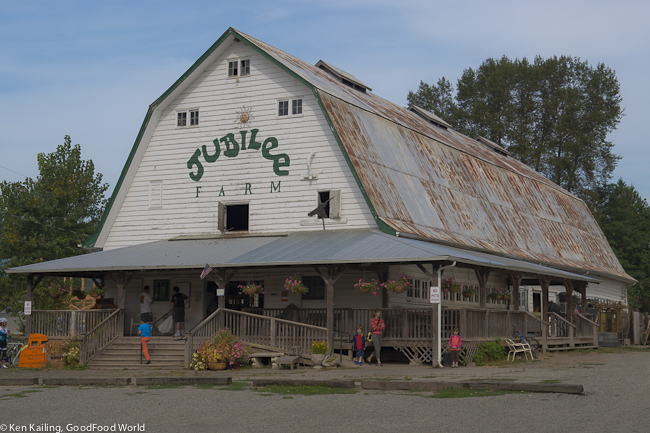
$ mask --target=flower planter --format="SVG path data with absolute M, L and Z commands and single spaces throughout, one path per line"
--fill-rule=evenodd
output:
M 221 370 L 225 370 L 227 366 L 228 365 L 224 362 L 209 362 L 208 365 L 209 370 L 215 370 L 213 371 Z
M 311 358 L 314 365 L 314 367 L 321 366 L 326 356 L 325 354 L 312 354 L 312 356 Z
M 50 359 L 50 366 L 55 369 L 63 369 L 65 366 L 66 365 L 64 360 L 62 359 Z
M 254 295 L 258 293 L 258 291 L 256 287 L 249 287 L 245 289 L 244 288 L 244 292 L 249 295 Z
M 54 299 L 58 299 L 60 297 L 60 293 L 56 293 L 50 292 L 49 295 Z
M 458 284 L 454 284 L 450 285 L 449 289 L 448 289 L 450 293 L 457 293 L 459 291 L 460 287 L 460 285 Z
M 464 292 L 462 293 L 463 297 L 468 298 L 473 297 L 474 295 L 474 293 L 468 292 Z

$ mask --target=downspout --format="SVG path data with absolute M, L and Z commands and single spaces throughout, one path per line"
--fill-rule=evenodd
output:
M 441 301 L 438 305 L 437 324 L 438 335 L 436 336 L 437 344 L 437 360 L 438 368 L 443 368 L 441 361 L 441 341 L 442 337 L 441 326 Z M 438 267 L 437 278 L 437 284 L 440 291 L 440 295 L 442 298 L 442 293 L 441 282 L 442 272 L 444 269 L 451 268 L 456 266 L 457 261 L 455 261 L 450 265 Z

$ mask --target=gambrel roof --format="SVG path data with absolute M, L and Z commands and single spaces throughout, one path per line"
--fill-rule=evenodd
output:
M 440 123 L 432 122 L 412 111 L 394 104 L 368 91 L 346 85 L 340 78 L 345 72 L 338 69 L 339 77 L 231 28 L 169 89 L 151 105 L 97 233 L 86 242 L 84 246 L 93 246 L 120 193 L 120 188 L 140 143 L 154 125 L 156 112 L 191 82 L 214 57 L 235 41 L 246 44 L 302 83 L 313 92 L 380 230 L 386 233 L 413 237 L 458 247 L 526 260 L 572 271 L 595 272 L 612 276 L 630 283 L 634 281 L 623 269 L 585 203 L 522 163 L 476 140 L 463 135 Z

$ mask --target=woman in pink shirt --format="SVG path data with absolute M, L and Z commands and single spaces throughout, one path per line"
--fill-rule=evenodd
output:
M 371 319 L 372 339 L 374 350 L 367 359 L 366 361 L 369 365 L 373 356 L 376 356 L 378 366 L 383 366 L 380 359 L 380 355 L 382 343 L 382 333 L 385 328 L 385 324 L 381 317 L 381 312 L 379 309 L 375 309 L 373 315 Z

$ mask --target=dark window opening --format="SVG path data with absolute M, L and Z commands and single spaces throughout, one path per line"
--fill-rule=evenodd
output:
M 278 116 L 286 116 L 290 113 L 288 111 L 289 105 L 289 101 L 279 101 L 278 106 Z
M 302 295 L 302 300 L 325 300 L 325 284 L 323 280 L 320 276 L 303 276 L 302 283 L 310 289 L 307 294 Z
M 226 205 L 226 231 L 249 231 L 249 204 L 243 204 L 241 205 Z
M 325 215 L 326 213 L 326 218 L 330 218 L 330 201 L 329 203 L 330 195 L 330 191 L 326 191 L 322 192 L 318 192 L 319 196 L 320 202 L 319 204 L 324 203 L 326 203 L 324 207 Z M 321 219 L 320 215 L 318 218 Z
M 264 308 L 264 294 L 250 295 L 241 292 L 238 286 L 248 284 L 249 281 L 230 281 L 226 286 L 224 293 L 225 293 L 225 302 L 226 308 L 234 310 L 241 310 L 245 308 Z M 207 302 L 208 306 L 206 312 L 207 316 L 217 309 L 218 305 L 218 298 L 216 295 L 217 285 L 213 282 L 208 280 L 207 287 Z M 256 284 L 264 286 L 264 281 L 252 281 Z

